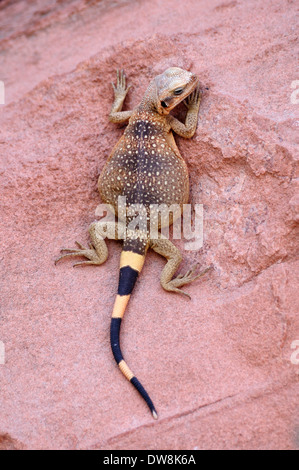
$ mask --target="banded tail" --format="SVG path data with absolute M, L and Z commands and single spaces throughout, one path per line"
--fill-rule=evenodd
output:
M 132 251 L 125 251 L 123 250 L 121 254 L 120 265 L 120 270 L 118 291 L 113 310 L 111 322 L 110 337 L 112 351 L 119 368 L 128 381 L 130 381 L 140 394 L 147 404 L 154 418 L 157 419 L 158 416 L 152 401 L 144 388 L 125 362 L 120 347 L 119 336 L 122 319 L 138 276 L 143 266 L 145 258 L 145 254 L 138 254 Z

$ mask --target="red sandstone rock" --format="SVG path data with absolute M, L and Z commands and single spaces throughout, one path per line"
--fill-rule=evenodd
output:
M 279 0 L 231 1 L 211 0 L 120 2 L 50 1 L 18 2 L 4 1 L 0 5 L 0 39 L 1 61 L 0 78 L 6 85 L 6 106 L 0 105 L 1 193 L 1 221 L 2 251 L 0 341 L 5 342 L 6 362 L 0 366 L 0 448 L 53 449 L 211 449 L 294 449 L 299 447 L 298 384 L 298 365 L 291 363 L 292 341 L 299 340 L 298 255 L 298 107 L 290 98 L 298 49 L 295 1 Z M 205 90 L 197 133 L 191 141 L 176 139 L 190 170 L 192 203 L 204 203 L 204 248 L 198 252 L 186 252 L 182 271 L 189 263 L 213 264 L 215 270 L 188 288 L 192 301 L 170 295 L 160 288 L 159 275 L 165 261 L 150 253 L 127 312 L 122 329 L 122 346 L 127 362 L 147 388 L 159 412 L 159 421 L 154 422 L 139 396 L 118 371 L 109 348 L 110 316 L 117 284 L 120 244 L 109 242 L 110 257 L 104 266 L 72 269 L 70 261 L 55 267 L 53 262 L 62 246 L 73 246 L 76 239 L 86 243 L 88 224 L 95 219 L 95 210 L 100 201 L 96 188 L 97 178 L 112 147 L 123 131 L 106 120 L 112 100 L 111 82 L 117 67 L 123 67 L 133 87 L 125 106 L 135 107 L 152 77 L 174 64 L 198 72 Z M 177 115 L 184 116 L 183 105 Z

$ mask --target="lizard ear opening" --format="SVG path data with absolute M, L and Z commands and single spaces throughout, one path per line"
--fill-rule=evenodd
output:
M 163 108 L 167 108 L 168 106 L 166 102 L 165 101 L 161 101 L 161 104 Z

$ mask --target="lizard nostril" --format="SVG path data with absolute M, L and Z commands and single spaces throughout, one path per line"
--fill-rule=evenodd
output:
M 161 103 L 162 107 L 167 108 L 168 106 L 166 102 L 165 101 L 161 101 Z

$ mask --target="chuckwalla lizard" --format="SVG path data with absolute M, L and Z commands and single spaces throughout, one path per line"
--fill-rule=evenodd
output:
M 111 346 L 114 357 L 122 373 L 134 386 L 145 400 L 154 418 L 157 418 L 157 412 L 147 392 L 125 362 L 120 348 L 119 337 L 121 322 L 136 280 L 143 266 L 147 250 L 150 248 L 166 258 L 167 262 L 161 274 L 161 285 L 165 290 L 188 295 L 179 288 L 203 275 L 209 268 L 198 273 L 197 266 L 183 275 L 174 276 L 182 260 L 181 253 L 172 242 L 160 233 L 156 239 L 151 239 L 149 231 L 149 212 L 151 204 L 179 204 L 181 207 L 189 201 L 189 180 L 187 167 L 177 148 L 172 131 L 185 138 L 191 138 L 195 133 L 201 96 L 198 77 L 194 74 L 177 67 L 172 67 L 152 80 L 140 104 L 132 111 L 122 111 L 122 107 L 129 88 L 123 71 L 117 71 L 117 85 L 112 84 L 114 91 L 114 100 L 109 117 L 110 121 L 116 123 L 129 122 L 123 135 L 114 148 L 99 178 L 98 187 L 102 200 L 107 204 L 112 206 L 117 213 L 119 196 L 126 197 L 127 216 L 131 205 L 142 204 L 146 211 L 144 230 L 129 231 L 128 226 L 133 217 L 126 216 L 126 227 L 120 218 L 118 222 L 108 221 L 98 221 L 91 224 L 89 231 L 92 242 L 87 249 L 76 241 L 79 249 L 62 249 L 62 254 L 55 263 L 64 257 L 84 256 L 86 260 L 75 264 L 76 266 L 93 264 L 100 265 L 106 261 L 108 252 L 104 238 L 119 239 L 121 232 L 126 234 L 120 260 L 120 270 L 118 291 L 113 310 L 111 322 Z M 183 100 L 187 108 L 185 124 L 168 113 Z

